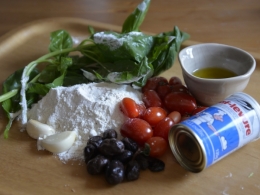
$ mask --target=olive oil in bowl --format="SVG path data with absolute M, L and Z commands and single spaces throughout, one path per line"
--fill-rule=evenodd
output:
M 238 76 L 237 74 L 230 70 L 224 68 L 214 67 L 208 67 L 206 68 L 198 69 L 193 72 L 192 74 L 197 77 L 209 79 L 220 79 L 233 77 Z

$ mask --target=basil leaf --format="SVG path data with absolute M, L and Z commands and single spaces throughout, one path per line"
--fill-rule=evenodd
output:
M 67 31 L 63 30 L 58 30 L 53 32 L 52 32 L 50 37 L 50 41 L 49 50 L 51 52 L 58 51 L 62 51 L 63 49 L 72 48 L 73 44 L 73 41 L 70 35 Z M 63 56 L 66 56 L 68 54 L 63 54 Z
M 59 72 L 57 69 L 57 65 L 51 64 L 50 64 L 46 66 L 44 70 L 43 69 L 38 80 L 39 82 L 44 83 L 51 83 L 54 79 L 58 77 L 60 73 Z
M 133 31 L 139 31 L 139 27 L 140 27 L 146 15 L 150 5 L 150 0 L 144 0 L 143 2 L 139 4 L 135 10 L 134 10 L 132 14 L 128 16 L 128 17 L 123 24 L 121 33 L 127 33 Z
M 149 60 L 151 61 L 154 68 L 154 72 L 153 76 L 156 76 L 172 67 L 176 58 L 177 58 L 177 53 L 179 52 L 182 42 L 189 38 L 189 34 L 181 32 L 177 26 L 175 26 L 173 31 L 162 33 L 158 35 L 153 39 L 155 39 L 154 43 L 155 42 L 152 52 L 149 53 Z
M 10 117 L 12 116 L 10 115 L 11 105 L 12 107 L 11 99 L 9 99 L 5 100 L 2 104 L 2 107 L 6 115 L 8 120 L 8 124 L 6 126 L 4 130 L 4 138 L 8 139 L 6 138 L 8 138 L 8 134 L 11 127 L 12 123 L 14 119 Z
M 96 32 L 95 31 L 94 28 L 92 26 L 88 26 L 88 30 L 91 36 L 92 35 Z
M 124 34 L 120 34 L 115 32 L 100 32 L 95 34 L 94 33 L 93 39 L 99 51 L 99 55 L 100 59 L 104 62 L 113 62 L 126 59 L 133 60 L 139 62 L 148 54 L 153 44 L 153 37 L 149 35 L 146 35 L 140 32 L 132 32 Z
M 8 123 L 5 128 L 4 133 L 4 137 L 7 138 L 8 138 L 8 133 L 11 127 L 12 123 L 14 119 L 15 118 L 11 117 L 11 113 L 13 113 L 18 112 L 21 108 L 19 103 L 20 101 L 20 94 L 18 93 L 16 94 L 10 98 L 2 102 L 2 105 L 4 112 L 6 115 L 8 119 Z M 12 90 L 16 90 L 15 89 L 19 91 L 21 86 L 21 82 L 20 81 L 22 76 L 23 70 L 24 69 L 21 69 L 14 72 L 14 73 L 9 76 L 3 84 L 3 94 L 7 93 Z M 31 74 L 30 79 L 31 79 L 37 75 L 38 74 L 38 70 L 36 69 L 34 69 Z M 30 106 L 32 103 L 32 98 L 28 98 L 30 99 L 26 101 Z
M 148 64 L 148 61 L 146 57 L 144 57 L 140 64 L 133 66 L 132 66 L 131 70 L 116 72 L 112 72 L 107 75 L 107 79 L 112 82 L 120 84 L 130 84 L 139 80 L 147 76 L 147 75 L 151 76 L 153 71 L 152 67 Z
M 21 86 L 21 79 L 23 71 L 23 69 L 20 69 L 9 76 L 3 84 L 3 94 L 8 92 L 14 89 L 20 90 Z M 20 95 L 18 92 L 17 94 L 10 98 L 10 100 L 11 102 L 7 104 L 10 104 L 10 107 L 8 107 L 8 112 L 17 112 L 21 108 L 19 103 L 20 101 Z M 37 75 L 38 74 L 38 70 L 36 69 L 34 69 L 31 74 L 29 79 L 31 79 Z
M 50 88 L 49 86 L 44 84 L 38 83 L 32 83 L 27 86 L 29 86 L 27 92 L 29 93 L 33 93 L 38 94 L 42 96 L 44 96 L 49 92 Z
M 78 84 L 87 83 L 88 83 L 91 81 L 85 77 L 84 76 L 82 73 L 83 72 L 70 72 L 68 71 L 64 78 L 63 85 L 64 86 L 70 86 Z

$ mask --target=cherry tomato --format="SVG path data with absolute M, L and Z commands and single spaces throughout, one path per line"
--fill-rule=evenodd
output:
M 158 123 L 153 129 L 153 136 L 161 137 L 165 139 L 166 140 L 168 140 L 168 134 L 171 127 L 175 124 L 173 120 L 171 118 L 167 117 L 166 117 Z
M 127 98 L 123 98 L 123 100 L 121 102 L 120 107 L 123 113 L 127 116 L 131 118 L 134 118 L 139 116 L 139 111 L 138 106 L 134 100 L 130 98 L 126 97 Z
M 196 108 L 195 109 L 192 113 L 192 115 L 194 115 L 206 109 L 208 107 L 203 106 L 199 106 Z
M 166 140 L 160 137 L 152 137 L 145 142 L 149 145 L 150 149 L 150 154 L 148 154 L 152 157 L 159 157 L 163 155 L 163 153 L 164 155 L 167 149 L 168 145 L 168 144 Z
M 171 92 L 165 97 L 164 102 L 164 103 L 166 107 L 169 111 L 176 111 L 180 112 L 181 115 L 187 114 L 191 114 L 196 107 L 197 107 L 195 98 L 192 96 L 186 93 L 180 92 Z
M 189 92 L 188 88 L 183 85 L 179 84 L 177 84 L 172 86 L 171 87 L 171 91 L 174 92 L 183 92 L 189 94 L 191 93 Z
M 174 111 L 168 114 L 169 119 L 170 117 L 174 122 L 175 124 L 179 123 L 181 120 L 181 115 L 178 111 Z
M 146 90 L 143 94 L 143 101 L 144 103 L 147 108 L 150 107 L 161 107 L 162 105 L 161 99 L 160 98 L 156 92 L 157 91 L 151 90 Z
M 137 104 L 138 109 L 139 113 L 139 117 L 142 117 L 144 113 L 146 110 L 146 108 L 144 104 Z
M 140 145 L 143 145 L 147 140 L 153 136 L 153 131 L 151 126 L 145 120 L 138 118 L 128 118 L 123 124 L 121 127 L 120 132 L 121 133 L 123 137 L 127 137 L 134 140 L 136 142 Z
M 174 76 L 170 78 L 169 81 L 169 85 L 182 85 L 182 82 L 180 78 L 175 76 Z
M 142 87 L 142 92 L 145 92 L 147 90 L 155 90 L 157 86 L 162 85 L 167 85 L 168 83 L 167 79 L 163 77 L 152 77 L 148 79 L 145 85 L 145 86 Z
M 159 85 L 161 86 L 157 86 L 157 88 L 155 90 L 160 98 L 163 99 L 167 96 L 165 95 L 168 95 L 171 91 L 171 86 L 169 85 Z
M 183 121 L 191 117 L 188 115 L 184 115 L 181 117 L 181 121 Z
M 148 108 L 147 108 L 142 117 L 142 119 L 143 119 L 148 122 L 151 126 L 154 126 L 163 119 L 167 116 L 167 113 L 163 108 L 159 107 L 150 107 Z

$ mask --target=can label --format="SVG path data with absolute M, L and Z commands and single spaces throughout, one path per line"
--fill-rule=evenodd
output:
M 193 131 L 197 136 L 203 144 L 205 151 L 206 165 L 204 166 L 208 167 L 229 154 L 239 148 L 251 141 L 258 138 L 260 133 L 260 111 L 258 103 L 253 99 L 249 96 L 243 93 L 236 93 L 216 105 L 212 106 L 180 123 Z

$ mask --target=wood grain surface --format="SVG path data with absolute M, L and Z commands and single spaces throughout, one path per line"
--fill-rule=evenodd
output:
M 253 52 L 260 52 L 260 38 L 259 40 L 260 27 L 259 23 L 260 19 L 260 0 L 254 0 L 193 0 L 152 0 L 148 14 L 142 26 L 142 30 L 157 33 L 170 30 L 175 24 L 183 30 L 191 34 L 191 40 L 202 42 L 215 42 L 233 45 Z M 141 0 L 66 0 L 24 0 L 20 1 L 14 0 L 1 0 L 0 13 L 0 35 L 1 35 L 21 25 L 35 20 L 53 17 L 77 17 L 121 26 L 124 20 L 133 10 Z
M 174 194 L 178 195 L 187 194 L 202 195 L 215 194 L 230 195 L 248 194 L 256 195 L 260 193 L 260 173 L 259 169 L 260 155 L 260 140 L 250 143 L 209 168 L 198 174 L 191 173 L 183 169 L 176 161 L 170 151 L 163 157 L 167 168 L 161 173 L 142 172 L 139 180 L 134 182 L 125 182 L 116 186 L 109 186 L 101 176 L 94 177 L 86 174 L 84 162 L 71 162 L 63 163 L 46 151 L 37 151 L 36 142 L 29 137 L 25 132 L 20 132 L 16 123 L 12 128 L 9 139 L 5 140 L 2 135 L 6 120 L 0 112 L 0 195 L 32 195 L 39 194 L 43 195 L 74 194 L 108 195 L 121 194 L 129 195 L 136 194 L 163 194 L 167 195 Z M 68 30 L 75 39 L 81 39 L 86 36 L 86 28 L 89 24 L 99 29 L 120 30 L 120 26 L 140 1 L 136 0 L 73 0 L 39 1 L 27 0 L 20 1 L 10 0 L 1 0 L 0 13 L 0 83 L 15 70 L 21 67 L 48 51 L 49 32 L 61 28 Z M 183 0 L 153 0 L 146 18 L 142 26 L 142 30 L 153 33 L 157 33 L 171 29 L 175 25 L 191 35 L 191 39 L 183 45 L 187 45 L 197 42 L 215 42 L 227 44 L 239 47 L 248 51 L 254 55 L 258 64 L 260 63 L 260 43 L 259 39 L 260 25 L 260 0 L 229 0 L 217 1 L 197 0 L 193 1 Z M 260 95 L 258 91 L 260 79 L 260 70 L 258 65 L 256 69 L 245 92 L 251 95 L 260 103 Z M 181 76 L 181 70 L 178 61 L 171 69 L 162 75 L 168 78 L 173 75 Z

